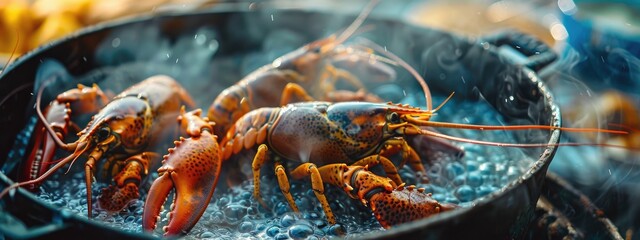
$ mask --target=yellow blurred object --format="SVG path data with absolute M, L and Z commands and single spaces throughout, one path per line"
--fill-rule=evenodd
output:
M 533 35 L 537 37 L 548 45 L 553 46 L 555 41 L 551 35 L 549 29 L 527 16 L 527 13 L 533 12 L 535 6 L 524 4 L 514 4 L 513 1 L 498 1 L 489 5 L 484 1 L 475 1 L 466 0 L 462 1 L 429 1 L 414 9 L 408 16 L 408 20 L 416 24 L 435 28 L 470 36 L 480 36 L 494 32 L 499 29 L 510 28 L 514 28 L 525 33 Z
M 60 14 L 51 15 L 45 18 L 45 19 L 40 26 L 30 38 L 29 40 L 30 44 L 29 47 L 32 49 L 42 44 L 61 37 L 66 35 L 82 27 L 74 15 L 66 13 L 58 13 Z
M 631 148 L 640 148 L 640 122 L 640 112 L 632 99 L 628 96 L 620 92 L 612 90 L 609 90 L 600 95 L 596 104 L 598 110 L 601 116 L 611 124 L 618 125 L 629 131 L 629 134 L 620 136 L 611 137 L 611 139 L 620 138 L 618 141 L 623 142 L 624 146 Z M 592 125 L 597 126 L 597 123 L 592 123 Z
M 574 127 L 620 129 L 628 132 L 628 134 L 616 135 L 610 135 L 594 133 L 583 133 L 580 135 L 593 142 L 596 142 L 622 146 L 633 149 L 640 149 L 640 103 L 632 97 L 619 91 L 610 89 L 603 92 L 596 97 L 592 103 L 588 103 L 583 100 L 576 99 L 572 105 L 575 107 L 564 108 L 563 117 L 575 125 L 571 126 Z M 625 151 L 621 149 L 613 148 L 607 150 L 610 158 L 623 161 L 634 158 L 629 156 L 636 154 L 631 151 Z M 636 155 L 635 160 L 639 155 Z
M 66 35 L 79 29 L 84 26 L 90 25 L 140 13 L 152 13 L 164 5 L 173 4 L 184 8 L 188 5 L 197 6 L 203 6 L 208 1 L 192 0 L 147 0 L 143 1 L 137 0 L 0 0 L 0 70 L 9 58 L 13 59 L 42 44 Z M 15 47 L 16 49 L 15 55 L 10 57 Z
M 33 16 L 28 4 L 26 2 L 14 1 L 0 7 L 0 33 L 2 33 L 0 39 L 0 52 L 10 54 L 16 48 L 16 56 L 28 50 L 28 41 L 24 40 L 27 39 L 34 26 L 33 20 Z
M 38 19 L 43 20 L 50 16 L 64 14 L 69 14 L 72 16 L 81 16 L 87 13 L 91 6 L 95 1 L 89 0 L 36 0 L 31 6 L 35 17 Z
M 109 1 L 96 1 L 94 3 L 83 17 L 84 22 L 91 24 L 114 19 L 130 15 L 133 13 L 149 12 L 153 12 L 156 7 L 166 4 L 173 1 L 167 0 L 139 1 L 140 0 L 111 0 Z

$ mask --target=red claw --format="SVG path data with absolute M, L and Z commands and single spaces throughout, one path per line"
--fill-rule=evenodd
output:
M 158 171 L 161 176 L 155 180 L 150 189 L 146 201 L 143 216 L 143 229 L 150 231 L 156 228 L 160 211 L 172 189 L 175 189 L 174 201 L 170 210 L 168 225 L 164 227 L 167 236 L 184 235 L 197 223 L 207 207 L 214 192 L 217 182 L 221 167 L 220 151 L 216 136 L 211 133 L 211 128 L 203 127 L 198 135 L 187 138 L 183 138 L 175 142 L 176 146 L 169 150 L 169 154 L 164 156 L 163 165 Z M 178 119 L 182 121 L 183 117 Z
M 458 206 L 451 204 L 442 204 L 433 199 L 429 193 L 425 193 L 423 189 L 417 189 L 413 186 L 405 187 L 401 186 L 390 192 L 386 192 L 382 191 L 375 194 L 369 199 L 369 204 L 376 218 L 384 228 L 388 229 L 393 226 L 428 217 L 437 213 L 458 208 Z
M 55 142 L 54 138 L 64 139 L 72 126 L 71 119 L 72 115 L 95 113 L 108 103 L 109 97 L 96 85 L 89 87 L 80 84 L 75 88 L 64 92 L 57 96 L 56 99 L 49 104 L 44 113 L 47 121 L 57 134 L 54 136 L 48 133 L 41 121 L 36 124 L 33 139 L 34 143 L 28 158 L 21 167 L 21 171 L 18 177 L 19 182 L 29 181 L 37 178 L 42 175 L 48 170 L 54 159 L 55 153 L 58 148 Z M 24 187 L 34 190 L 41 184 L 35 183 Z

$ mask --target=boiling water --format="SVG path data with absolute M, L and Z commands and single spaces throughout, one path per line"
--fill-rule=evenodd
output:
M 279 39 L 274 40 L 270 34 L 264 42 L 264 50 L 226 57 L 215 56 L 218 46 L 215 30 L 201 29 L 195 33 L 179 39 L 173 45 L 160 37 L 157 31 L 133 29 L 125 33 L 116 33 L 105 41 L 98 53 L 97 61 L 102 64 L 116 66 L 98 69 L 73 81 L 67 81 L 67 88 L 77 81 L 85 83 L 100 82 L 103 89 L 109 89 L 117 93 L 129 85 L 135 79 L 139 80 L 155 74 L 167 74 L 179 80 L 195 98 L 198 107 L 206 108 L 220 90 L 244 76 L 257 67 L 270 62 L 273 58 L 304 44 L 302 37 L 288 31 L 271 34 Z M 308 181 L 291 181 L 291 192 L 301 212 L 293 213 L 279 190 L 272 170 L 264 167 L 262 181 L 262 195 L 269 208 L 263 208 L 252 198 L 253 184 L 251 180 L 235 186 L 227 188 L 225 178 L 220 180 L 211 202 L 205 213 L 186 238 L 234 239 L 239 238 L 314 239 L 337 236 L 344 232 L 346 237 L 356 237 L 360 234 L 384 230 L 373 216 L 370 210 L 334 186 L 325 186 L 326 194 L 339 224 L 332 226 L 328 224 Z M 523 174 L 533 161 L 518 149 L 480 146 L 472 144 L 455 143 L 466 151 L 463 158 L 443 153 L 429 154 L 427 167 L 430 184 L 418 184 L 413 171 L 405 167 L 399 171 L 404 181 L 423 187 L 438 201 L 458 204 L 463 207 L 469 207 L 474 201 L 502 188 Z M 65 208 L 82 216 L 86 216 L 87 208 L 84 174 L 78 162 L 67 175 L 61 170 L 45 182 L 36 194 L 44 201 L 60 208 Z M 485 102 L 461 102 L 451 101 L 434 117 L 434 121 L 502 125 L 501 117 Z M 94 220 L 129 232 L 141 232 L 141 220 L 145 196 L 152 180 L 157 177 L 155 170 L 151 170 L 150 178 L 141 185 L 141 199 L 131 203 L 120 213 L 108 213 L 100 210 L 94 202 Z M 511 133 L 498 131 L 478 131 L 442 129 L 443 133 L 454 136 L 489 141 L 514 142 Z M 406 94 L 401 86 L 394 83 L 386 83 L 372 89 L 374 93 L 384 96 L 393 96 L 385 100 L 408 103 L 416 106 L 424 104 L 417 101 L 418 97 Z M 33 128 L 35 118 L 19 139 L 10 158 L 19 160 L 24 153 L 25 142 Z M 93 196 L 100 196 L 100 190 L 109 183 L 93 183 Z M 131 37 L 141 35 L 147 44 L 141 46 Z M 66 89 L 49 88 L 51 96 Z M 61 68 L 61 65 L 49 64 L 45 61 L 43 67 Z M 135 62 L 123 64 L 118 63 L 123 57 Z M 165 210 L 159 225 L 166 225 Z M 166 146 L 156 149 L 161 152 L 166 151 Z M 161 228 L 152 234 L 162 235 Z M 443 98 L 435 98 L 436 103 L 442 102 Z

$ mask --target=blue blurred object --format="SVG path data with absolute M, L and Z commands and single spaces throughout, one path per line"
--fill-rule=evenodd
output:
M 640 80 L 637 73 L 640 72 L 640 64 L 638 60 L 640 53 L 640 1 L 634 0 L 600 1 L 592 0 L 558 0 L 558 5 L 561 12 L 560 17 L 568 33 L 567 43 L 585 58 L 574 67 L 580 78 L 590 84 L 602 84 L 624 90 L 633 91 L 640 88 Z M 562 56 L 566 58 L 569 52 L 564 51 Z

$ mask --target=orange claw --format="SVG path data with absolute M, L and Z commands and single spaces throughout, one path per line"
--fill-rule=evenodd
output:
M 161 176 L 155 180 L 150 189 L 146 201 L 143 216 L 143 229 L 150 231 L 156 228 L 160 212 L 171 190 L 175 188 L 174 204 L 170 210 L 168 225 L 163 228 L 166 236 L 185 234 L 198 222 L 208 205 L 215 189 L 221 167 L 221 160 L 220 151 L 216 136 L 212 134 L 213 125 L 205 118 L 200 118 L 200 109 L 184 114 L 184 107 L 178 120 L 182 126 L 200 126 L 198 131 L 193 131 L 193 128 L 189 128 L 190 138 L 182 138 L 174 142 L 176 147 L 169 149 L 169 154 L 164 156 L 163 165 L 158 171 Z M 186 122 L 195 122 L 196 124 L 190 124 Z
M 423 189 L 417 189 L 413 186 L 405 187 L 402 185 L 390 192 L 380 191 L 372 195 L 369 200 L 369 206 L 372 210 L 376 218 L 383 227 L 387 229 L 393 226 L 428 217 L 437 213 L 458 208 L 458 206 L 451 204 L 442 204 L 431 198 L 431 193 L 425 193 Z
M 368 166 L 361 166 L 341 164 L 329 164 L 318 168 L 320 174 L 323 182 L 342 188 L 343 191 L 352 198 L 360 200 L 362 204 L 370 208 L 381 225 L 387 229 L 393 226 L 412 221 L 428 217 L 437 213 L 458 208 L 458 206 L 453 204 L 442 204 L 431 198 L 431 193 L 425 193 L 424 189 L 413 186 L 404 187 L 404 183 L 398 186 L 389 178 L 378 175 L 368 170 Z M 326 215 L 328 219 L 333 219 L 333 214 L 328 206 L 323 206 Z M 297 167 L 292 173 L 293 178 L 301 178 Z

